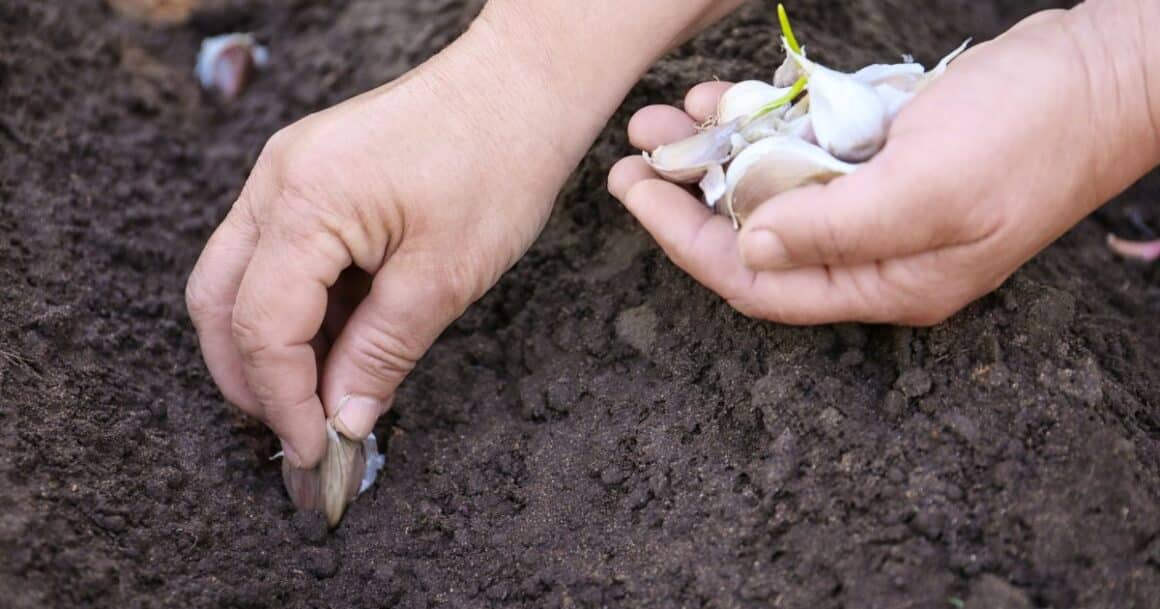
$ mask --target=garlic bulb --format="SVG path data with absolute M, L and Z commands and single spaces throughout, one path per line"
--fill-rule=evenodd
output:
M 711 167 L 725 164 L 732 159 L 743 140 L 734 137 L 738 131 L 740 118 L 702 131 L 692 136 L 674 143 L 661 146 L 651 153 L 643 152 L 644 158 L 659 175 L 673 182 L 687 184 L 696 183 L 704 177 Z
M 783 136 L 767 138 L 750 146 L 736 157 L 727 170 L 726 179 L 725 209 L 733 219 L 735 226 L 740 226 L 752 211 L 766 201 L 780 194 L 805 185 L 826 183 L 840 176 L 852 173 L 859 166 L 838 160 L 821 148 L 795 137 Z
M 378 452 L 376 438 L 372 432 L 363 442 L 350 440 L 339 434 L 328 421 L 326 425 L 327 441 L 327 450 L 322 460 L 316 468 L 309 470 L 296 469 L 287 460 L 283 460 L 282 471 L 284 483 L 293 502 L 299 509 L 322 511 L 331 527 L 336 526 L 341 519 L 348 504 L 359 494 L 369 488 L 386 459 Z

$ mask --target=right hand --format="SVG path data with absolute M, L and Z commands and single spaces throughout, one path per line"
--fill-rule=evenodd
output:
M 475 27 L 447 51 L 395 82 L 297 122 L 271 137 L 236 203 L 207 244 L 188 282 L 187 302 L 210 373 L 228 400 L 269 425 L 281 437 L 286 456 L 295 467 L 312 468 L 325 452 L 324 422 L 342 409 L 335 426 L 351 439 L 363 439 L 392 401 L 396 388 L 440 333 L 524 253 L 547 220 L 554 196 L 584 148 L 563 153 L 545 138 L 514 138 L 511 134 L 534 133 L 538 124 L 556 119 L 548 90 L 481 72 L 478 64 L 496 61 L 488 27 Z

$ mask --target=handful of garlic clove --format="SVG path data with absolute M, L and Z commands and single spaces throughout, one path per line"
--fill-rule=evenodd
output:
M 913 98 L 946 70 L 948 65 L 967 48 L 969 40 L 928 71 L 908 57 L 901 64 L 874 64 L 850 74 L 831 69 L 809 59 L 794 35 L 782 4 L 778 8 L 787 60 L 776 70 L 772 83 L 752 80 L 736 83 L 721 96 L 715 116 L 694 136 L 644 153 L 644 158 L 661 177 L 682 184 L 699 183 L 707 206 L 729 215 L 738 229 L 752 211 L 768 199 L 792 189 L 813 184 L 823 184 L 857 170 L 859 164 L 871 160 L 885 145 L 892 121 Z
M 360 494 L 372 485 L 385 462 L 385 457 L 378 452 L 376 437 L 372 432 L 363 442 L 350 440 L 338 433 L 328 421 L 326 425 L 327 441 L 327 450 L 322 460 L 316 468 L 309 470 L 296 469 L 287 460 L 283 460 L 282 471 L 284 483 L 293 502 L 301 510 L 315 510 L 323 513 L 332 528 L 341 520 L 347 506 Z

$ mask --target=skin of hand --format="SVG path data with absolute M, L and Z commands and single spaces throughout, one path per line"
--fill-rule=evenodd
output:
M 609 187 L 659 243 L 674 262 L 748 316 L 795 324 L 855 321 L 927 325 L 936 324 L 997 287 L 1021 265 L 1102 204 L 1160 163 L 1160 41 L 1144 33 L 1160 27 L 1160 2 L 1106 0 L 1085 3 L 1069 11 L 1049 11 L 1032 16 L 1002 36 L 968 52 L 905 109 L 892 126 L 885 149 L 857 172 L 824 185 L 793 190 L 763 204 L 737 233 L 725 217 L 715 215 L 683 188 L 660 180 L 640 157 L 625 158 L 610 172 Z M 693 134 L 695 126 L 711 116 L 727 83 L 704 83 L 689 91 L 684 111 L 668 106 L 651 106 L 636 113 L 628 128 L 631 141 L 646 151 Z
M 396 388 L 442 331 L 516 262 L 543 228 L 558 190 L 636 80 L 661 54 L 740 2 L 645 0 L 628 5 L 610 0 L 588 2 L 492 0 L 467 33 L 437 56 L 395 82 L 308 117 L 270 138 L 234 206 L 210 239 L 188 281 L 186 299 L 208 368 L 227 400 L 270 426 L 281 438 L 286 457 L 294 467 L 313 468 L 325 452 L 325 420 L 351 439 L 363 439 L 392 401 Z M 625 40 L 623 45 L 592 45 L 607 34 Z

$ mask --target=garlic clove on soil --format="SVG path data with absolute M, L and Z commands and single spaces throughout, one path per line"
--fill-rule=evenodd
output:
M 347 506 L 360 493 L 370 486 L 384 462 L 384 457 L 378 453 L 376 440 L 372 433 L 365 441 L 355 441 L 341 436 L 328 421 L 326 425 L 327 449 L 321 462 L 314 469 L 306 470 L 295 468 L 287 460 L 283 460 L 282 471 L 284 483 L 293 502 L 300 510 L 316 510 L 323 513 L 332 528 L 341 520 Z
M 751 80 L 737 83 L 730 87 L 722 96 L 718 105 L 716 118 L 718 123 L 726 123 L 740 119 L 742 125 L 748 123 L 750 117 L 765 106 L 787 95 L 791 91 L 790 87 L 777 87 L 761 81 Z
M 764 139 L 750 146 L 738 155 L 726 172 L 725 210 L 731 217 L 736 228 L 740 226 L 754 209 L 775 196 L 793 189 L 810 184 L 824 184 L 838 177 L 849 174 L 856 170 L 858 165 L 841 161 L 819 147 L 795 137 L 782 136 Z
M 736 138 L 741 120 L 739 119 L 711 127 L 685 139 L 659 147 L 651 153 L 645 151 L 642 156 L 658 174 L 666 179 L 677 183 L 688 184 L 698 183 L 712 167 L 725 164 L 738 152 L 739 138 Z
M 1109 234 L 1107 238 L 1108 247 L 1115 253 L 1123 258 L 1147 262 L 1154 262 L 1160 259 L 1160 240 L 1144 241 L 1134 241 L 1123 239 L 1114 235 Z
M 230 100 L 238 97 L 247 84 L 256 76 L 257 71 L 268 63 L 269 54 L 266 48 L 258 44 L 252 35 L 247 33 L 233 33 L 208 38 L 203 41 L 197 60 L 195 72 L 203 88 L 220 92 L 225 99 Z
M 889 117 L 887 105 L 872 86 L 857 80 L 851 76 L 812 62 L 793 51 L 787 45 L 786 50 L 802 67 L 809 76 L 810 108 L 813 129 L 819 144 L 834 156 L 844 161 L 859 162 L 867 160 L 873 156 L 884 146 L 889 126 Z

